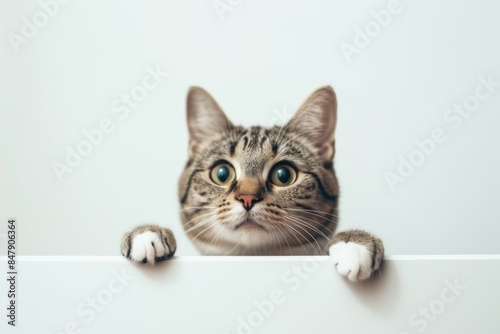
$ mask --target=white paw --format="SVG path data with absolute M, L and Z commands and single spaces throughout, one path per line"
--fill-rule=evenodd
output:
M 371 276 L 372 268 L 371 270 L 372 262 L 370 252 L 365 246 L 352 242 L 347 243 L 343 242 L 340 242 L 330 246 L 329 250 L 330 258 L 340 274 L 347 277 L 351 281 L 355 282 L 361 280 L 365 280 Z
M 151 231 L 147 231 L 133 237 L 131 241 L 130 259 L 137 262 L 146 262 L 150 264 L 154 264 L 157 258 L 163 258 L 168 256 L 170 252 L 168 245 L 164 242 L 163 242 L 158 234 Z

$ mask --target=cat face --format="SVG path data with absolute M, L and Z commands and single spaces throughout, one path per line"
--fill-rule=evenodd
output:
M 336 120 L 336 97 L 331 87 L 320 88 L 311 95 L 288 123 L 282 127 L 263 128 L 258 126 L 247 128 L 233 125 L 215 101 L 205 90 L 195 87 L 189 91 L 187 101 L 188 124 L 190 136 L 189 151 L 190 158 L 179 182 L 179 196 L 182 222 L 188 235 L 199 249 L 208 254 L 258 254 L 261 250 L 277 254 L 288 254 L 298 247 L 303 247 L 307 254 L 321 253 L 321 245 L 331 237 L 336 226 L 338 187 L 332 161 L 334 153 L 334 132 Z

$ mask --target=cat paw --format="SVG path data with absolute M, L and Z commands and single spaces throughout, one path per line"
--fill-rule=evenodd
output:
M 158 262 L 166 260 L 172 257 L 176 250 L 176 243 L 173 234 L 169 229 L 160 227 L 155 225 L 145 225 L 139 227 L 128 233 L 123 237 L 121 250 L 124 256 L 135 262 L 148 263 L 152 265 Z
M 331 245 L 329 249 L 329 255 L 331 260 L 336 267 L 338 272 L 343 276 L 347 277 L 350 281 L 355 282 L 367 279 L 372 275 L 372 259 L 371 254 L 367 247 L 353 242 L 344 242 L 342 241 Z

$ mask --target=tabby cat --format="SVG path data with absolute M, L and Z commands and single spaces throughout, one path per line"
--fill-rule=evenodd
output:
M 335 150 L 334 133 L 337 117 L 337 103 L 335 93 L 331 87 L 323 87 L 312 93 L 286 125 L 267 128 L 256 126 L 247 128 L 233 125 L 210 94 L 200 87 L 191 87 L 187 97 L 187 117 L 189 133 L 189 158 L 178 184 L 178 195 L 181 208 L 180 214 L 184 230 L 200 252 L 209 255 L 324 255 L 328 253 L 339 273 L 352 281 L 366 280 L 380 267 L 385 249 L 379 239 L 362 230 L 352 230 L 334 234 L 337 225 L 339 189 L 333 163 Z M 176 250 L 176 241 L 172 232 L 168 228 L 155 225 L 142 225 L 123 236 L 121 247 L 122 255 L 134 261 L 153 264 L 171 258 Z

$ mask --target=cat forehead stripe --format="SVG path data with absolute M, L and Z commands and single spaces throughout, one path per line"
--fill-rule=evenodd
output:
M 276 133 L 272 133 L 272 129 L 268 129 L 258 126 L 254 126 L 249 129 L 245 130 L 241 136 L 236 147 L 240 147 L 242 151 L 246 152 L 246 151 L 259 149 L 262 150 L 266 142 L 270 136 Z

